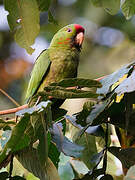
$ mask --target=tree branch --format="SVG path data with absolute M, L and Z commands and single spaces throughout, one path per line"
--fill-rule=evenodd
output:
M 16 108 L 9 109 L 1 111 L 0 110 L 0 115 L 10 114 L 15 113 L 20 110 L 24 109 L 28 107 L 28 104 L 26 104 L 21 106 L 20 106 Z
M 0 92 L 5 95 L 8 99 L 11 99 L 9 100 L 13 102 L 12 103 L 19 107 L 20 106 L 19 103 L 18 103 L 10 96 L 3 90 L 0 88 Z

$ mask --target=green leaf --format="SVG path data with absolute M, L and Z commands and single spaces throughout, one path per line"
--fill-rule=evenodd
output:
M 74 175 L 73 170 L 69 162 L 68 162 L 64 165 L 59 165 L 58 172 L 59 172 L 60 178 L 62 180 L 70 180 L 74 178 Z
M 31 111 L 32 109 L 32 113 L 33 115 L 30 120 L 31 122 L 31 124 L 34 129 L 35 133 L 37 132 L 40 125 L 42 124 L 43 127 L 44 123 L 45 122 L 46 122 L 48 127 L 50 127 L 52 122 L 52 118 L 51 115 L 52 117 L 51 111 L 51 107 L 50 107 L 52 103 L 51 101 L 43 101 L 41 102 L 36 106 L 31 107 L 33 108 L 27 109 L 29 112 L 29 110 Z M 45 112 L 47 115 L 45 118 L 46 118 L 44 122 L 41 118 L 41 114 L 43 117 Z M 44 120 L 44 117 L 43 118 Z
M 16 147 L 19 142 L 20 142 L 26 128 L 29 121 L 29 117 L 27 116 L 23 117 L 22 117 L 18 124 L 13 128 L 12 133 L 10 138 L 4 147 L 4 148 L 1 153 L 0 156 L 0 165 L 6 157 L 11 153 L 16 151 Z M 20 149 L 22 148 L 21 146 Z
M 131 166 L 126 175 L 124 178 L 124 180 L 135 180 L 135 165 L 133 166 Z
M 52 120 L 53 122 L 52 117 L 52 112 L 51 108 L 52 110 L 51 104 L 52 106 L 52 102 L 50 103 L 48 103 L 48 105 L 45 110 L 46 114 L 46 121 L 42 121 L 42 125 L 44 126 L 44 131 L 47 127 L 47 126 L 49 127 L 47 128 L 52 127 Z M 46 122 L 46 123 L 45 124 L 45 122 Z M 46 126 L 46 127 L 45 128 L 45 126 Z
M 133 63 L 135 62 L 131 63 L 127 65 L 126 65 L 117 71 L 116 71 L 113 73 L 107 76 L 101 80 L 100 81 L 102 85 L 102 87 L 97 89 L 97 94 L 103 94 L 107 95 L 106 94 L 111 92 L 111 86 L 115 83 L 126 74 L 127 74 L 132 70 L 135 63 Z
M 38 156 L 39 160 L 41 164 L 41 166 L 45 166 L 46 161 L 47 163 L 48 153 L 48 141 L 47 132 L 46 130 L 48 125 L 49 127 L 52 121 L 51 108 L 50 110 L 51 103 L 52 105 L 51 101 L 42 101 L 37 105 L 30 108 L 27 108 L 16 113 L 17 115 L 22 117 L 26 116 L 35 115 L 34 117 L 31 117 L 31 121 L 33 128 L 34 126 L 34 130 L 36 137 L 37 139 L 38 137 L 39 143 L 37 148 Z M 44 112 L 46 112 L 46 119 L 44 119 Z M 38 126 L 37 124 L 38 122 Z
M 125 93 L 127 93 L 135 91 L 135 70 L 134 70 L 129 77 L 128 76 L 125 80 L 124 79 L 122 83 L 120 83 L 120 84 L 115 90 L 115 91 L 117 94 L 119 96 Z
M 90 101 L 86 101 L 88 102 L 85 102 L 83 106 L 83 110 L 81 112 L 77 113 L 76 118 L 76 120 L 77 118 L 76 123 L 79 124 L 84 127 L 85 126 L 87 125 L 86 120 L 86 119 L 90 113 L 92 109 L 92 107 L 93 107 L 95 103 Z
M 75 120 L 78 125 L 81 120 L 83 121 L 83 126 L 85 123 L 85 125 L 81 130 L 78 135 L 79 136 L 80 136 L 85 132 L 89 133 L 90 134 L 94 134 L 92 135 L 104 137 L 104 132 L 101 126 L 97 126 L 99 125 L 106 121 L 108 117 L 107 109 L 113 99 L 113 96 L 111 95 L 105 100 L 101 101 L 93 106 L 92 107 L 89 113 L 85 114 L 83 118 L 85 119 L 77 119 L 77 121 Z M 76 116 L 75 114 L 76 118 L 78 118 L 79 112 Z M 70 119 L 74 118 L 73 115 Z M 81 114 L 83 112 L 82 110 Z
M 60 157 L 60 153 L 57 148 L 52 141 L 51 143 L 50 141 L 49 150 L 48 149 L 49 153 L 48 155 L 51 160 L 54 164 L 56 168 L 58 168 L 58 164 L 60 160 L 59 157 Z M 66 128 L 66 120 L 65 119 L 61 119 L 63 120 L 59 122 L 59 125 L 63 133 L 64 134 L 65 134 Z M 63 112 L 65 113 L 65 109 Z M 61 110 L 63 110 L 62 108 Z
M 83 87 L 90 87 L 88 88 L 94 87 L 98 87 L 98 88 L 102 87 L 101 83 L 98 81 L 89 79 L 77 78 L 67 78 L 57 83 L 53 83 L 49 85 L 51 86 L 55 86 L 68 87 L 72 87 L 76 86 Z
M 94 162 L 96 166 L 100 163 L 104 155 L 104 149 L 98 153 L 93 155 L 91 159 L 91 161 L 93 164 Z
M 103 104 L 108 101 L 106 100 L 107 101 L 103 101 L 99 104 L 95 104 L 90 101 L 84 103 L 83 108 L 83 110 L 75 115 L 73 116 L 77 118 L 73 120 L 72 121 L 75 126 L 75 123 L 82 126 L 82 128 L 81 129 L 89 124 L 90 125 L 88 122 L 88 119 L 90 119 L 90 120 L 95 122 L 94 119 L 95 119 L 102 113 L 102 109 L 103 107 L 103 111 L 105 110 L 106 106 Z M 87 130 L 84 132 L 88 132 L 87 133 L 92 135 L 104 137 L 104 131 L 102 127 L 103 126 L 98 125 L 96 126 L 89 126 Z M 101 106 L 102 108 L 100 108 L 100 106 L 101 104 L 103 106 Z M 108 102 L 106 105 L 107 105 L 110 103 Z M 102 119 L 103 118 L 99 119 L 102 120 Z M 97 119 L 96 122 L 98 121 L 99 122 Z M 110 100 L 110 97 L 109 98 Z M 92 117 L 89 117 L 90 116 Z
M 32 173 L 28 173 L 26 176 L 26 180 L 39 180 L 39 178 L 35 177 Z
M 122 9 L 122 11 L 127 20 L 131 18 L 135 13 L 135 0 L 125 0 L 121 7 Z
M 25 168 L 30 172 L 32 173 L 41 180 L 49 179 L 50 180 L 60 180 L 56 169 L 55 167 L 49 158 L 48 159 L 46 165 L 43 167 L 39 161 L 38 157 L 37 150 L 33 148 L 30 145 L 29 147 L 22 150 L 17 154 L 17 158 L 21 163 L 24 167 Z
M 93 133 L 91 128 L 91 126 L 89 131 L 89 128 L 87 132 L 86 130 L 81 136 L 82 137 L 78 137 L 78 135 L 80 131 L 81 127 L 75 125 L 77 124 L 73 123 L 75 121 L 75 117 L 74 119 L 73 116 L 68 118 L 69 121 L 69 119 L 70 118 L 69 125 L 69 132 L 68 132 L 73 141 L 74 142 L 84 147 L 84 149 L 80 158 L 79 159 L 84 164 L 90 169 L 94 167 L 96 163 L 96 160 L 94 163 L 94 161 L 92 162 L 91 160 L 94 155 L 97 154 L 97 138 L 95 136 L 91 135 L 91 133 L 96 134 L 95 132 Z M 74 166 L 74 169 L 78 169 L 78 166 L 77 168 L 75 164 Z M 101 135 L 105 134 L 104 133 L 102 128 L 102 133 L 99 135 L 103 134 Z M 99 137 L 98 138 L 98 139 L 103 140 L 103 138 Z M 98 126 L 97 125 L 97 129 L 99 128 L 99 132 L 101 130 Z M 93 128 L 96 129 L 96 127 Z M 80 173 L 78 171 L 76 172 Z M 90 130 L 90 134 L 89 133 Z
M 26 108 L 17 112 L 16 115 L 16 116 L 20 116 L 21 117 L 27 115 L 32 115 L 37 113 L 41 113 L 41 112 L 45 111 L 46 108 L 52 104 L 52 102 L 48 100 L 49 101 L 44 101 L 40 102 L 37 106 L 34 106 L 30 108 Z
M 11 31 L 15 33 L 14 36 L 14 37 L 16 41 L 21 47 L 26 49 L 29 54 L 32 54 L 34 50 L 34 49 L 30 47 L 34 42 L 39 32 L 40 27 L 39 24 L 39 12 L 37 2 L 36 0 L 4 0 L 4 4 L 5 8 L 9 13 L 8 18 L 7 16 L 8 21 Z
M 73 170 L 70 164 L 70 162 L 71 158 L 67 156 L 65 156 L 62 152 L 60 155 L 60 160 L 58 168 L 58 172 L 60 176 L 60 179 L 63 180 L 69 180 L 73 179 L 74 175 Z
M 55 143 L 50 142 L 49 149 L 48 148 L 49 153 L 48 156 L 51 160 L 55 166 L 57 168 L 58 168 L 58 164 L 60 159 L 59 160 L 60 153 L 57 148 L 54 144 Z
M 38 6 L 40 11 L 48 11 L 49 8 L 51 4 L 51 0 L 37 0 Z
M 25 168 L 30 172 L 34 174 L 34 175 L 42 180 L 46 179 L 46 169 L 45 169 L 42 167 L 41 166 L 39 159 L 38 160 L 37 150 L 33 148 L 30 145 L 29 147 L 22 150 L 16 155 L 18 156 L 16 156 L 19 161 L 23 166 Z
M 84 148 L 83 147 L 71 142 L 67 137 L 63 136 L 61 125 L 59 123 L 55 123 L 54 125 L 53 123 L 53 128 L 50 129 L 50 132 L 52 136 L 52 140 L 54 144 L 55 143 L 59 151 L 59 152 L 63 152 L 65 155 L 73 157 L 80 157 Z
M 45 92 L 41 93 L 38 94 L 41 95 L 39 94 L 43 95 L 44 94 L 49 96 L 53 96 L 55 98 L 65 99 L 68 98 L 89 98 L 94 99 L 98 97 L 98 96 L 99 95 L 94 92 L 90 91 L 86 91 L 75 89 L 67 89 L 57 86 L 49 86 L 44 88 Z
M 26 134 L 24 134 L 20 139 L 18 143 L 16 143 L 16 145 L 14 149 L 14 152 L 19 151 L 19 150 L 24 148 L 29 145 L 30 141 L 30 139 L 28 135 Z
M 92 110 L 86 120 L 87 124 L 92 125 L 97 125 L 101 123 L 103 121 L 102 118 L 98 118 L 98 117 L 105 109 L 109 104 L 110 103 L 110 99 L 106 99 L 108 100 L 101 102 L 98 104 L 94 105 Z
M 44 129 L 42 125 L 38 130 L 39 131 L 38 134 L 39 143 L 37 149 L 38 154 L 38 158 L 41 164 L 41 166 L 45 166 L 46 163 L 48 158 L 48 141 L 50 141 L 50 138 L 47 137 L 47 133 Z
M 58 25 L 58 22 L 54 17 L 51 12 L 52 11 L 48 11 L 48 20 L 49 22 L 54 24 L 57 25 Z
M 88 127 L 86 131 L 85 131 L 87 134 L 101 137 L 104 137 L 104 131 L 102 127 L 103 126 L 98 125 L 96 126 L 92 126 Z M 64 117 L 75 127 L 79 130 L 82 130 L 83 128 L 78 122 L 75 116 L 71 116 L 67 115 Z
M 9 173 L 5 171 L 3 172 L 1 172 L 0 175 L 0 180 L 7 180 L 7 179 L 9 175 Z
M 0 129 L 4 129 L 9 126 L 9 127 L 16 124 L 16 122 L 9 120 L 6 121 L 2 119 L 0 119 Z
M 45 114 L 41 113 L 40 122 L 41 120 L 41 125 L 40 129 L 36 130 L 38 131 L 38 134 L 39 144 L 37 148 L 39 160 L 41 164 L 41 166 L 45 166 L 46 162 L 47 164 L 48 154 L 48 145 L 49 145 L 51 140 L 51 136 L 50 133 L 47 133 L 47 128 L 51 127 L 52 123 L 52 116 L 51 107 L 49 106 L 47 106 L 45 110 L 46 111 L 46 115 L 44 119 L 44 115 Z
M 84 163 L 84 162 L 78 159 L 70 159 L 70 163 L 72 166 L 74 173 L 75 178 L 81 177 L 86 174 L 89 170 L 88 168 Z
M 47 135 L 47 130 L 46 132 L 47 126 L 51 126 L 50 125 L 52 121 L 51 108 L 50 110 L 51 103 L 52 105 L 51 101 L 42 101 L 38 105 L 32 106 L 34 107 L 24 109 L 16 113 L 17 116 L 26 117 L 24 116 L 29 116 L 31 123 L 34 128 L 34 132 L 36 137 L 39 141 L 39 143 L 37 147 L 37 154 L 40 164 L 41 162 L 41 167 L 44 167 L 47 162 L 48 156 L 48 140 L 49 142 Z M 44 112 L 46 112 L 46 121 L 44 118 Z M 30 115 L 34 115 L 31 117 L 30 119 Z M 49 122 L 50 120 L 51 122 Z
M 93 4 L 94 5 L 98 7 L 103 7 L 106 11 L 112 15 L 114 15 L 119 11 L 120 7 L 120 0 L 91 0 L 91 1 Z
M 94 167 L 95 164 L 93 162 L 92 164 L 90 160 L 93 155 L 93 154 L 97 153 L 96 140 L 95 136 L 93 136 L 87 133 L 85 133 L 80 137 L 78 139 L 78 134 L 80 131 L 81 130 L 77 128 L 73 125 L 69 123 L 69 127 L 70 131 L 69 130 L 70 135 L 72 138 L 73 142 L 74 142 L 79 145 L 85 148 L 84 149 L 82 152 L 82 154 L 80 158 L 78 159 L 81 160 L 90 170 L 93 166 Z
M 108 148 L 109 152 L 110 152 L 120 160 L 124 168 L 128 168 L 128 169 L 135 164 L 135 148 L 126 148 L 122 149 L 119 147 L 112 147 L 114 146 Z

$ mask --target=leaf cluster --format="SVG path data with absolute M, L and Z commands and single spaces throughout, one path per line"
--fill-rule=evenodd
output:
M 96 178 L 100 175 L 103 175 L 102 179 L 108 178 L 112 179 L 111 175 L 106 174 L 108 159 L 107 153 L 110 152 L 115 156 L 121 160 L 123 167 L 129 169 L 135 162 L 133 157 L 135 152 L 134 145 L 134 110 L 135 80 L 134 76 L 135 70 L 134 71 L 135 62 L 125 65 L 126 66 L 100 80 L 100 82 L 94 80 L 78 78 L 65 79 L 59 82 L 50 84 L 48 87 L 45 87 L 44 91 L 35 96 L 31 100 L 34 104 L 27 108 L 16 113 L 16 122 L 1 120 L 1 127 L 4 131 L 2 136 L 7 138 L 3 141 L 1 141 L 2 150 L 0 156 L 0 166 L 5 167 L 11 160 L 12 155 L 16 156 L 19 161 L 32 173 L 39 178 L 49 176 L 52 171 L 58 176 L 56 169 L 59 167 L 60 153 L 62 153 L 67 156 L 74 158 L 84 163 L 89 170 L 83 177 L 81 177 L 75 166 L 70 161 L 70 165 L 75 173 L 75 178 L 84 179 L 92 179 Z M 73 116 L 66 115 L 67 111 L 59 107 L 61 103 L 68 98 L 85 98 L 89 99 L 84 104 L 82 111 L 72 115 Z M 110 124 L 115 125 L 121 145 L 121 147 L 110 146 Z M 66 119 L 73 130 L 73 142 L 65 136 L 65 132 L 67 124 Z M 96 138 L 102 142 L 100 145 L 100 152 L 96 145 L 97 141 Z M 102 161 L 103 165 L 102 168 L 97 168 Z M 9 133 L 5 136 L 7 129 Z M 24 161 L 29 159 L 30 163 Z M 91 142 L 93 147 L 91 149 L 90 147 Z M 53 170 L 50 172 L 49 166 Z
M 134 67 L 135 63 L 133 62 L 123 67 L 117 71 L 105 77 L 104 79 L 100 80 L 102 87 L 97 89 L 98 97 L 98 101 L 94 105 L 89 101 L 85 103 L 82 112 L 77 113 L 67 119 L 74 119 L 75 123 L 80 125 L 82 128 L 78 136 L 80 136 L 90 128 L 102 126 L 105 124 L 111 124 L 115 125 L 116 130 L 118 137 L 120 141 L 121 147 L 110 146 L 108 136 L 109 135 L 108 126 L 104 129 L 106 132 L 104 136 L 105 141 L 105 145 L 102 151 L 98 152 L 97 154 L 92 157 L 96 163 L 95 167 L 86 174 L 82 179 L 92 179 L 96 178 L 100 175 L 105 175 L 100 179 L 106 179 L 107 176 L 111 179 L 113 178 L 110 175 L 106 175 L 106 170 L 107 158 L 106 152 L 109 151 L 120 160 L 124 168 L 128 169 L 135 164 L 134 157 L 135 150 L 134 145 L 134 108 L 135 100 L 134 102 L 135 92 L 135 86 L 134 88 L 135 79 L 134 72 L 135 74 Z M 100 169 L 96 169 L 97 166 L 101 161 L 103 158 L 103 167 Z M 99 129 L 98 133 L 103 135 Z
M 135 13 L 135 4 L 134 0 L 127 0 L 123 1 L 119 0 L 108 0 L 110 1 L 104 0 L 91 0 L 91 2 L 92 2 L 94 6 L 99 7 L 101 7 L 105 9 L 105 12 L 106 10 L 109 14 L 114 15 L 118 13 L 118 10 L 119 12 L 121 8 L 122 12 L 126 18 L 127 20 L 131 18 Z
M 25 48 L 29 54 L 32 54 L 34 51 L 35 50 L 31 47 L 34 43 L 35 39 L 38 35 L 40 30 L 40 12 L 47 11 L 48 13 L 48 19 L 50 23 L 54 23 L 57 24 L 57 21 L 54 19 L 52 14 L 50 10 L 51 2 L 51 0 L 28 0 L 30 1 L 24 0 L 4 0 L 4 4 L 5 10 L 7 10 L 9 13 L 7 17 L 9 26 L 14 36 L 15 41 L 23 48 Z
M 1 120 L 1 123 L 3 123 L 2 129 L 4 130 L 3 136 L 7 129 L 4 129 L 6 124 L 10 127 L 10 131 L 5 139 L 2 145 L 2 149 L 0 157 L 0 168 L 5 167 L 11 160 L 12 155 L 16 156 L 16 157 L 23 165 L 25 167 L 36 176 L 40 178 L 48 176 L 47 174 L 50 166 L 54 169 L 54 166 L 58 167 L 59 157 L 61 152 L 67 156 L 78 158 L 82 155 L 82 151 L 84 150 L 84 147 L 75 143 L 74 143 L 65 136 L 66 122 L 65 115 L 67 112 L 66 110 L 59 108 L 59 106 L 54 99 L 60 99 L 84 97 L 88 96 L 89 98 L 94 99 L 98 96 L 95 91 L 95 89 L 92 89 L 89 91 L 71 88 L 68 87 L 75 86 L 94 88 L 101 87 L 101 83 L 94 80 L 84 79 L 76 79 L 66 79 L 60 82 L 52 84 L 46 88 L 44 92 L 39 94 L 40 96 L 40 101 L 37 94 L 31 101 L 35 103 L 28 108 L 21 110 L 16 113 L 16 123 L 11 121 L 6 122 L 5 120 Z M 30 155 L 30 161 L 28 164 L 25 159 Z M 54 96 L 52 100 L 48 100 L 50 96 Z M 39 167 L 37 171 L 35 171 L 35 167 Z M 49 164 L 53 162 L 53 166 Z M 14 127 L 11 127 L 13 123 Z M 35 161 L 34 165 L 32 162 Z
M 34 52 L 34 49 L 31 47 L 34 42 L 40 31 L 40 13 L 43 12 L 47 12 L 48 14 L 48 21 L 51 23 L 55 23 L 53 24 L 58 25 L 57 21 L 53 16 L 50 9 L 52 3 L 51 0 L 28 0 L 30 1 L 24 0 L 4 0 L 4 4 L 5 10 L 7 10 L 9 13 L 7 18 L 10 29 L 14 35 L 14 38 L 17 43 L 23 48 L 25 48 L 28 53 L 31 54 Z M 105 11 L 106 11 L 112 15 L 115 15 L 121 9 L 126 19 L 130 19 L 135 13 L 135 4 L 134 0 L 127 0 L 123 1 L 119 0 L 91 0 L 92 4 L 97 7 L 101 7 L 105 9 Z

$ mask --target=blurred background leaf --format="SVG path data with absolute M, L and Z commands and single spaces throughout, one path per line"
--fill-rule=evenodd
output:
M 27 0 L 19 1 L 14 0 L 8 1 L 10 0 L 4 0 L 4 4 L 5 8 L 9 13 L 9 14 L 7 17 L 10 28 L 13 33 L 14 31 L 14 37 L 17 43 L 22 47 L 26 49 L 29 54 L 32 54 L 34 50 L 34 49 L 30 47 L 34 42 L 36 36 L 38 35 L 39 31 L 39 11 L 38 7 L 37 2 L 36 0 L 32 0 L 28 1 Z
M 98 7 L 103 7 L 106 11 L 112 15 L 114 15 L 119 11 L 120 7 L 120 0 L 109 0 L 111 1 L 103 0 L 91 0 L 94 5 Z

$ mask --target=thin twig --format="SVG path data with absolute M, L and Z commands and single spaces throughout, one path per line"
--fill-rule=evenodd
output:
M 28 107 L 28 104 L 26 104 L 21 106 L 20 106 L 16 108 L 9 109 L 1 111 L 0 110 L 0 115 L 10 114 L 15 113 L 20 110 L 24 109 Z
M 105 78 L 107 75 L 100 77 L 94 80 L 99 81 Z
M 9 100 L 13 102 L 12 103 L 19 107 L 20 106 L 19 103 L 18 103 L 10 96 L 3 90 L 0 88 L 0 92 L 5 95 L 8 99 L 11 99 Z

